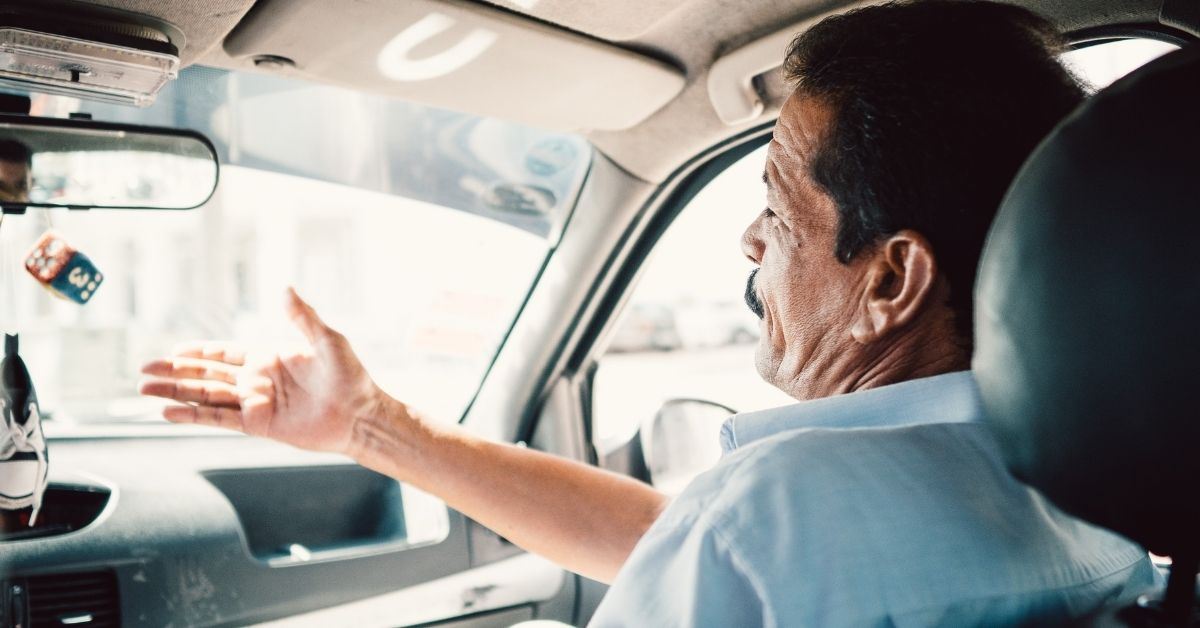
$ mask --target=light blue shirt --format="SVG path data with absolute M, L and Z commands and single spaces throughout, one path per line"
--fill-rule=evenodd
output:
M 992 437 L 978 421 L 982 408 L 972 375 L 965 371 L 733 417 L 722 429 L 722 443 L 734 451 L 691 484 L 665 511 L 635 548 L 596 613 L 590 626 L 955 626 L 1059 623 L 1111 602 L 1124 603 L 1162 582 L 1144 550 L 1120 537 L 1066 515 L 1006 473 Z

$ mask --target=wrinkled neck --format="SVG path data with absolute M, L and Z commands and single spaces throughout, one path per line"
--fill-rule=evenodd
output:
M 853 343 L 824 364 L 818 373 L 802 373 L 786 386 L 780 386 L 786 393 L 801 401 L 865 390 L 916 379 L 969 369 L 971 355 L 969 344 L 960 337 L 953 324 L 953 317 L 947 310 L 928 313 L 910 325 L 868 345 Z

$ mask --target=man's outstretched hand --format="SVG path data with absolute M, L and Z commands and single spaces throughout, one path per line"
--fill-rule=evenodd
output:
M 173 422 L 212 425 L 279 440 L 302 448 L 347 454 L 362 465 L 442 498 L 446 504 L 526 549 L 542 555 L 575 572 L 606 581 L 614 577 L 638 541 L 667 504 L 667 497 L 638 481 L 585 464 L 522 447 L 483 440 L 454 425 L 437 425 L 412 412 L 408 406 L 384 394 L 372 381 L 344 337 L 324 324 L 310 306 L 289 290 L 287 297 L 290 317 L 307 338 L 310 345 L 300 352 L 247 360 L 244 351 L 230 344 L 200 343 L 178 349 L 173 356 L 146 364 L 140 392 L 181 402 L 164 409 L 164 417 Z
M 178 348 L 172 356 L 147 363 L 141 370 L 147 376 L 140 384 L 140 393 L 182 402 L 165 408 L 162 416 L 172 422 L 210 425 L 240 431 L 250 435 L 267 437 L 307 449 L 352 454 L 355 426 L 362 418 L 380 415 L 388 398 L 370 378 L 344 336 L 327 326 L 310 306 L 290 288 L 286 294 L 288 315 L 308 340 L 309 346 L 299 352 L 247 358 L 245 351 L 234 345 L 214 342 L 195 343 Z

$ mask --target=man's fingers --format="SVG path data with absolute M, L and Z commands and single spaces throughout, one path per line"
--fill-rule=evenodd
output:
M 330 336 L 333 332 L 319 317 L 314 308 L 302 299 L 293 288 L 288 287 L 286 297 L 286 309 L 290 318 L 311 343 L 315 344 L 319 341 Z
M 233 384 L 237 383 L 237 367 L 224 362 L 194 358 L 180 357 L 155 360 L 146 364 L 142 368 L 143 374 L 166 378 L 180 379 L 213 380 Z
M 245 365 L 246 359 L 246 353 L 244 349 L 237 345 L 230 343 L 211 341 L 199 341 L 178 345 L 172 352 L 174 356 L 186 358 L 193 358 L 221 362 L 237 366 Z
M 243 432 L 242 414 L 238 409 L 220 407 L 182 405 L 172 405 L 164 408 L 162 414 L 166 420 L 176 423 L 191 423 L 219 427 Z
M 233 385 L 207 380 L 200 380 L 147 378 L 140 383 L 139 390 L 140 394 L 159 397 L 187 403 L 195 403 L 207 406 L 216 406 L 234 408 L 240 408 L 240 397 Z

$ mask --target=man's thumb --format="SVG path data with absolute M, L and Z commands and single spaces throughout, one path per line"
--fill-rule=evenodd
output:
M 328 335 L 330 331 L 328 327 L 320 318 L 312 307 L 299 296 L 293 288 L 289 286 L 286 295 L 286 307 L 288 314 L 292 321 L 308 339 L 311 344 Z

